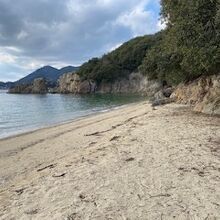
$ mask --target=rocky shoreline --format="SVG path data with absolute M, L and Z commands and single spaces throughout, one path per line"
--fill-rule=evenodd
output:
M 16 94 L 46 94 L 48 91 L 47 83 L 45 79 L 43 78 L 38 78 L 34 80 L 32 84 L 20 84 L 13 87 L 9 89 L 9 93 Z
M 71 94 L 81 94 L 104 93 L 111 93 L 115 94 L 120 93 L 135 93 L 143 95 L 148 97 L 152 97 L 153 102 L 160 103 L 159 101 L 165 99 L 170 98 L 178 103 L 191 105 L 195 111 L 215 115 L 220 115 L 220 75 L 214 75 L 205 77 L 201 77 L 193 81 L 186 83 L 182 83 L 175 87 L 164 85 L 160 82 L 155 80 L 150 80 L 145 76 L 140 73 L 134 73 L 130 74 L 128 79 L 121 79 L 111 83 L 109 82 L 104 82 L 98 83 L 93 80 L 82 80 L 79 75 L 75 73 L 67 73 L 62 75 L 59 79 L 57 88 L 48 88 L 46 82 L 43 78 L 35 79 L 32 85 L 19 85 L 9 90 L 9 93 L 40 94 L 52 93 Z M 165 103 L 170 101 L 161 101 Z
M 103 81 L 100 83 L 98 83 L 93 80 L 82 80 L 78 74 L 74 73 L 70 73 L 68 74 L 64 74 L 64 75 L 60 77 L 59 82 L 58 92 L 66 94 L 67 93 L 79 94 L 102 93 L 138 93 L 146 95 L 152 95 L 161 90 L 162 86 L 163 85 L 159 82 L 155 81 L 149 81 L 148 78 L 139 73 L 132 73 L 130 74 L 128 79 L 119 79 L 113 82 L 107 82 Z

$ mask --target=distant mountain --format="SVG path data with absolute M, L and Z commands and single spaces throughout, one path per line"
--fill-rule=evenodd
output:
M 8 89 L 13 86 L 14 83 L 12 82 L 0 82 L 0 89 L 3 90 Z
M 62 75 L 69 72 L 73 72 L 79 69 L 78 68 L 78 67 L 69 66 L 59 69 L 54 68 L 54 67 L 49 66 L 45 66 L 35 71 L 23 78 L 13 83 L 16 85 L 27 84 L 29 84 L 33 83 L 34 80 L 38 78 L 43 78 L 47 81 L 49 86 L 55 86 L 57 83 L 57 81 L 61 75 Z

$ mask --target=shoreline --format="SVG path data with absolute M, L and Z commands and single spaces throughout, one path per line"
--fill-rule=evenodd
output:
M 214 219 L 220 217 L 220 191 L 219 187 L 220 179 L 220 156 L 219 152 L 220 134 L 220 118 L 194 113 L 186 106 L 173 103 L 168 105 L 156 107 L 155 111 L 147 101 L 136 103 L 103 113 L 97 113 L 75 121 L 42 129 L 15 137 L 11 137 L 0 141 L 0 219 L 74 219 L 78 220 L 89 219 L 101 220 L 106 219 L 150 219 L 169 219 L 176 215 L 183 220 L 191 218 L 205 219 L 207 217 Z
M 46 125 L 44 126 L 38 127 L 31 129 L 24 130 L 20 132 L 16 133 L 12 133 L 8 136 L 0 136 L 0 141 L 6 140 L 9 139 L 18 137 L 23 135 L 30 134 L 31 134 L 40 130 L 48 129 L 53 127 L 57 127 L 58 126 L 67 124 L 76 122 L 76 121 L 85 119 L 85 118 L 94 116 L 105 113 L 113 111 L 119 109 L 129 107 L 127 106 L 138 104 L 144 102 L 149 102 L 147 101 L 138 101 L 136 102 L 131 103 L 127 104 L 124 104 L 117 106 L 105 109 L 92 112 L 82 116 L 79 116 L 75 118 L 63 121 L 64 122 L 51 123 L 50 125 Z

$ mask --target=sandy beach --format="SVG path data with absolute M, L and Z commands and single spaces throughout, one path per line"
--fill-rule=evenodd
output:
M 104 113 L 91 116 L 72 122 L 48 128 L 42 129 L 15 137 L 0 140 L 0 220 L 34 219 L 47 220 L 51 219 L 82 220 L 132 220 L 207 219 L 220 219 L 220 118 L 194 113 L 187 106 L 171 104 L 153 109 L 147 102 L 142 102 Z

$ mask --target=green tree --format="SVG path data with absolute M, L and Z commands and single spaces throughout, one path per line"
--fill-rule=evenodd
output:
M 112 82 L 118 79 L 124 78 L 128 78 L 128 77 L 132 72 L 136 71 L 142 62 L 144 57 L 145 57 L 146 51 L 153 47 L 157 43 L 160 33 L 159 33 L 155 35 L 144 36 L 135 38 L 125 43 L 121 46 L 115 50 L 107 54 L 100 58 L 94 58 L 83 64 L 79 70 L 78 69 L 78 74 L 84 79 L 93 79 L 99 83 L 103 81 Z
M 169 30 L 166 36 L 166 42 L 168 51 L 178 50 L 183 56 L 181 64 L 182 69 L 187 69 L 188 77 L 193 76 L 191 77 L 197 76 L 201 74 L 209 74 L 213 72 L 217 61 L 217 51 L 219 46 L 217 43 L 217 36 L 216 21 L 218 0 L 194 0 L 196 1 L 186 0 L 183 1 L 179 0 L 162 0 L 162 14 L 164 18 L 168 23 Z
M 201 75 L 216 74 L 219 70 L 219 63 L 220 59 L 219 52 L 219 0 L 161 0 L 162 9 L 161 14 L 163 19 L 168 24 L 163 38 L 156 47 L 149 51 L 148 51 L 141 67 L 144 73 L 154 78 L 162 78 L 169 81 L 171 83 L 177 83 L 186 80 L 193 79 Z

